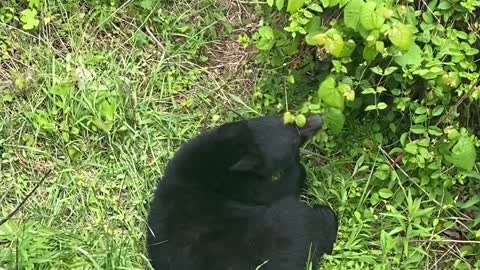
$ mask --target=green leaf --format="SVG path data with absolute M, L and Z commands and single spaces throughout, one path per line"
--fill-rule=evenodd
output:
M 306 117 L 302 114 L 300 114 L 295 117 L 295 122 L 296 126 L 298 126 L 300 128 L 304 127 L 306 124 Z
M 369 62 L 375 59 L 375 58 L 378 54 L 378 51 L 377 51 L 375 46 L 365 46 L 363 52 L 363 58 L 368 62 Z
M 16 77 L 14 83 L 16 88 L 20 90 L 23 90 L 25 86 L 25 80 L 19 77 L 17 79 Z
M 79 160 L 81 158 L 81 154 L 75 147 L 71 146 L 70 145 L 67 149 L 69 157 L 71 158 L 69 159 L 75 160 Z
M 52 132 L 56 130 L 56 127 L 55 122 L 51 121 L 47 114 L 44 112 L 39 112 L 39 113 L 35 115 L 35 119 L 36 123 L 40 129 L 44 130 L 48 132 Z
M 377 193 L 376 193 L 372 194 L 372 195 L 370 199 L 370 203 L 373 205 L 376 205 L 379 201 L 379 197 Z
M 325 32 L 324 34 L 319 31 L 314 31 L 306 35 L 305 39 L 308 45 L 315 46 L 324 46 L 326 51 L 336 57 L 342 57 L 346 54 L 349 54 L 351 49 L 351 43 L 344 51 L 344 42 L 342 37 L 337 30 L 332 28 Z
M 94 123 L 94 127 L 95 127 L 106 133 L 109 133 L 113 126 L 113 123 L 107 122 L 105 122 L 97 118 L 94 118 L 92 121 L 93 125 Z M 95 128 L 94 130 L 96 130 Z
M 308 6 L 309 9 L 320 13 L 321 12 L 323 12 L 323 8 L 320 5 L 313 3 Z
M 40 21 L 36 18 L 37 12 L 37 10 L 33 9 L 25 9 L 20 13 L 21 17 L 20 20 L 22 21 L 23 25 L 23 29 L 28 30 L 34 29 L 35 28 L 39 25 Z
M 258 29 L 258 33 L 260 36 L 259 40 L 257 40 L 256 44 L 256 48 L 260 50 L 269 50 L 274 46 L 275 42 L 275 36 L 273 30 L 270 26 L 263 26 Z
M 474 144 L 471 139 L 467 136 L 462 136 L 453 147 L 450 154 L 445 156 L 448 161 L 458 168 L 468 171 L 472 170 L 475 163 L 476 157 L 476 150 Z
M 9 94 L 4 94 L 2 97 L 2 101 L 6 103 L 12 102 L 13 100 L 13 95 Z
M 144 9 L 147 10 L 152 10 L 153 6 L 154 8 L 154 4 L 153 0 L 144 0 L 140 2 L 140 6 Z
M 308 34 L 312 33 L 321 33 L 322 31 L 322 24 L 321 20 L 319 16 L 314 16 L 310 21 L 309 23 L 304 26 L 304 27 Z
M 415 142 L 411 142 L 407 144 L 404 149 L 407 153 L 413 154 L 417 154 L 418 152 L 418 148 L 417 144 L 413 143 Z
M 344 11 L 344 22 L 346 26 L 354 30 L 358 31 L 358 29 L 360 22 L 360 12 L 365 4 L 363 0 L 352 0 L 345 6 Z
M 379 102 L 376 107 L 378 110 L 383 110 L 387 108 L 387 104 L 383 102 Z
M 379 190 L 378 193 L 381 198 L 387 199 L 393 196 L 393 192 L 389 189 L 387 188 L 383 188 Z
M 114 116 L 116 107 L 116 103 L 115 100 L 111 99 L 104 99 L 100 104 L 99 111 L 101 115 L 106 122 L 113 122 L 114 120 Z
M 270 26 L 261 26 L 258 31 L 261 37 L 268 38 L 266 39 L 271 39 L 275 38 L 275 36 L 273 30 Z
M 453 141 L 457 141 L 461 136 L 461 135 L 459 131 L 455 129 L 453 129 L 448 132 L 448 140 Z
M 284 0 L 276 0 L 275 2 L 277 10 L 282 10 L 284 6 Z
M 295 122 L 295 116 L 290 113 L 292 112 L 288 112 L 288 111 L 284 113 L 283 118 L 284 124 L 291 124 Z
M 421 147 L 417 150 L 419 150 L 420 157 L 421 156 L 426 159 L 430 158 L 431 156 L 431 155 L 426 148 Z
M 41 0 L 29 0 L 28 3 L 29 1 L 29 6 L 30 8 L 34 8 L 38 9 L 40 8 L 42 3 L 41 4 Z
M 427 147 L 431 146 L 430 145 L 430 140 L 426 138 L 423 139 L 417 140 L 416 139 L 415 143 L 420 146 Z
M 438 4 L 438 0 L 432 0 L 434 1 L 429 1 L 427 6 L 429 10 L 433 10 L 431 11 L 435 10 Z
M 379 75 L 383 75 L 383 69 L 381 67 L 377 66 L 374 67 L 369 69 L 374 73 Z
M 432 68 L 430 69 L 424 69 L 416 70 L 413 72 L 412 72 L 413 74 L 418 75 L 427 80 L 434 79 L 438 77 L 443 74 L 444 74 L 444 71 L 442 69 L 436 68 Z
M 375 49 L 378 51 L 376 52 L 383 53 L 385 48 L 384 46 L 384 42 L 382 41 L 378 41 L 376 42 L 375 43 Z
M 295 84 L 295 78 L 291 73 L 289 76 L 288 74 L 287 81 L 291 84 Z
M 349 85 L 344 83 L 340 83 L 337 87 L 338 92 L 342 94 L 348 102 L 349 101 L 354 101 L 355 99 L 355 92 Z
M 374 91 L 376 90 L 370 87 L 368 88 L 367 88 L 361 91 L 363 92 L 360 93 L 365 94 L 373 94 L 377 93 Z
M 329 53 L 336 57 L 337 57 L 341 56 L 343 51 L 344 43 L 342 36 L 338 34 L 332 34 L 331 37 L 327 38 L 325 42 L 325 50 Z
M 324 80 L 320 85 L 318 92 L 319 97 L 323 102 L 329 106 L 339 109 L 343 112 L 344 106 L 344 100 L 343 96 L 337 89 L 335 85 L 335 79 L 331 76 L 330 76 Z
M 398 69 L 398 67 L 392 66 L 394 67 L 390 67 L 386 68 L 383 75 L 387 76 L 390 75 Z
M 274 5 L 274 1 L 276 0 L 266 0 L 267 4 L 271 7 Z
M 325 111 L 325 115 L 324 119 L 326 124 L 332 132 L 334 134 L 339 134 L 342 129 L 344 125 L 345 121 L 345 117 L 342 112 L 338 109 L 330 107 Z
M 413 42 L 413 34 L 407 25 L 406 25 L 402 23 L 397 23 L 389 32 L 388 34 L 389 38 L 393 45 L 394 45 L 403 50 L 409 50 Z
M 339 57 L 350 57 L 350 56 L 353 52 L 356 46 L 355 42 L 353 40 L 349 40 L 343 44 L 343 49 Z
M 374 176 L 377 178 L 381 180 L 385 180 L 388 177 L 389 173 L 388 171 L 382 170 L 377 170 L 376 172 L 375 170 Z
M 426 114 L 422 114 L 424 115 L 413 116 L 412 119 L 413 117 L 413 122 L 416 124 L 422 123 L 428 120 L 428 118 Z
M 62 133 L 62 138 L 64 142 L 68 143 L 70 141 L 70 137 L 68 132 L 62 132 L 61 135 Z
M 417 44 L 413 43 L 410 48 L 407 52 L 400 56 L 396 56 L 394 57 L 394 61 L 401 66 L 404 67 L 408 65 L 412 65 L 417 66 L 415 65 L 420 65 L 423 59 L 422 58 L 422 51 L 420 47 Z
M 49 91 L 51 94 L 59 96 L 64 97 L 68 96 L 74 89 L 74 87 L 72 84 L 68 83 L 60 83 L 62 84 L 54 85 Z
M 422 125 L 414 125 L 410 127 L 410 131 L 415 134 L 424 134 L 426 130 L 424 126 Z
M 443 134 L 442 130 L 440 128 L 433 126 L 432 126 L 428 128 L 428 133 L 434 136 L 442 136 Z
M 432 116 L 438 116 L 442 114 L 444 110 L 444 106 L 440 105 L 436 106 L 432 111 Z
M 324 33 L 320 33 L 319 31 L 315 31 L 306 35 L 305 39 L 307 44 L 313 46 L 320 46 L 325 44 L 326 38 L 326 34 Z
M 436 7 L 439 9 L 443 10 L 447 10 L 451 8 L 452 8 L 452 3 L 448 0 L 442 0 L 438 6 Z
M 460 78 L 458 73 L 456 72 L 452 72 L 444 73 L 443 69 L 433 69 L 432 67 L 431 71 L 436 74 L 442 74 L 442 76 L 437 79 L 438 85 L 448 88 L 457 88 L 461 82 L 461 78 Z
M 376 2 L 372 1 L 367 1 L 362 7 L 361 11 L 360 12 L 360 22 L 363 27 L 367 30 L 369 30 L 380 29 L 381 27 L 384 23 L 385 19 L 382 14 L 378 14 L 376 10 Z
M 427 108 L 425 107 L 421 107 L 423 106 L 419 107 L 415 110 L 415 114 L 425 114 L 427 112 Z
M 465 209 L 471 208 L 471 207 L 475 206 L 475 205 L 480 203 L 480 196 L 478 195 L 473 195 L 468 201 L 461 205 L 460 204 L 460 208 Z
M 354 174 L 355 176 L 358 171 L 359 173 L 359 169 L 363 167 L 364 166 L 362 166 L 365 159 L 365 154 L 362 154 L 358 160 L 357 159 L 352 175 L 353 176 Z
M 292 14 L 296 13 L 299 9 L 303 7 L 305 0 L 288 0 L 287 9 L 287 11 L 291 14 Z

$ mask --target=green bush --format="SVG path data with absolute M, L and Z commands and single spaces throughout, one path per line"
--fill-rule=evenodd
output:
M 476 7 L 480 5 L 475 1 L 432 1 L 428 4 L 406 5 L 389 1 L 366 1 L 362 0 L 342 1 L 316 1 L 292 0 L 287 2 L 270 0 L 267 5 L 279 10 L 286 9 L 289 14 L 288 25 L 281 30 L 281 19 L 271 15 L 273 10 L 267 10 L 265 25 L 259 28 L 253 39 L 259 52 L 257 61 L 274 68 L 264 75 L 259 84 L 260 107 L 268 107 L 278 101 L 273 97 L 283 93 L 272 89 L 286 81 L 290 96 L 295 96 L 302 88 L 306 88 L 300 108 L 301 113 L 321 113 L 324 117 L 329 134 L 335 136 L 341 133 L 345 125 L 358 121 L 366 121 L 373 126 L 375 142 L 380 145 L 408 171 L 424 172 L 443 184 L 456 184 L 444 182 L 463 176 L 471 176 L 476 160 L 476 148 L 480 143 L 474 134 L 479 130 L 478 120 L 474 119 L 479 111 L 478 101 L 480 97 L 479 76 L 476 62 L 479 58 L 477 24 L 474 20 Z M 314 74 L 315 70 L 331 60 L 331 70 L 322 79 L 317 89 L 297 83 L 307 81 L 320 74 Z M 310 55 L 303 55 L 313 47 L 315 53 L 327 55 L 328 60 L 319 61 Z M 323 137 L 326 148 L 337 146 L 328 143 L 333 137 Z M 336 13 L 336 18 L 328 17 L 326 13 Z M 278 79 L 278 73 L 284 74 L 285 80 Z M 280 105 L 276 109 L 282 110 L 284 106 Z
M 402 207 L 411 214 L 417 199 L 424 198 L 429 201 L 419 216 L 430 216 L 432 210 L 441 207 L 454 216 L 464 216 L 465 212 L 473 213 L 473 220 L 460 229 L 471 241 L 480 237 L 480 208 L 479 204 L 480 176 L 477 165 L 477 153 L 480 142 L 477 136 L 480 130 L 478 118 L 480 93 L 478 64 L 480 57 L 479 22 L 480 2 L 468 0 L 412 1 L 336 0 L 267 0 L 264 8 L 259 11 L 264 20 L 252 39 L 258 52 L 256 62 L 266 67 L 257 85 L 257 109 L 280 112 L 289 109 L 283 105 L 285 100 L 301 114 L 318 113 L 324 116 L 327 132 L 319 135 L 317 142 L 324 152 L 337 153 L 356 162 L 353 171 L 371 173 L 366 188 L 370 206 L 394 216 L 392 205 Z M 383 251 L 387 242 L 400 235 L 408 239 L 423 238 L 422 233 L 414 234 L 402 220 L 400 228 L 380 235 Z M 440 220 L 436 219 L 425 227 L 429 234 L 435 232 L 440 235 L 448 222 L 440 221 L 442 229 L 436 227 Z M 463 262 L 456 262 L 455 267 L 460 267 Z M 405 253 L 412 248 L 405 247 Z

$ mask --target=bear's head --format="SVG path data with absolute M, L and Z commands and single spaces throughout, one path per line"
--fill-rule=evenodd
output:
M 268 116 L 228 123 L 203 133 L 183 145 L 167 167 L 167 175 L 169 171 L 175 174 L 176 178 L 181 178 L 188 181 L 200 181 L 207 177 L 214 181 L 225 178 L 246 177 L 257 177 L 261 179 L 270 179 L 283 170 L 299 162 L 299 148 L 320 130 L 323 122 L 320 116 L 315 115 L 307 117 L 305 126 L 301 128 L 294 125 L 285 125 L 282 116 Z

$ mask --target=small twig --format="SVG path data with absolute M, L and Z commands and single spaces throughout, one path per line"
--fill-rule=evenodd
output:
M 394 168 L 398 168 L 403 175 L 407 177 L 408 181 L 409 180 L 418 188 L 425 194 L 435 203 L 439 206 L 443 207 L 443 204 L 439 202 L 435 199 L 430 196 L 428 192 L 411 178 L 409 174 L 400 167 L 393 166 L 395 161 L 392 157 L 391 159 L 390 155 L 380 146 L 379 145 L 379 149 L 382 153 L 388 160 L 391 167 Z
M 40 186 L 50 174 L 51 172 L 51 170 L 49 170 L 27 195 L 25 197 L 16 207 L 15 209 L 8 214 L 4 218 L 0 220 L 0 226 L 2 225 L 14 216 L 26 202 Z
M 440 202 L 431 196 L 429 192 L 424 188 L 417 183 L 402 167 L 398 167 L 397 169 L 412 183 L 419 189 L 431 200 L 438 206 L 443 207 L 444 205 Z M 394 168 L 394 159 L 392 159 L 388 153 L 380 146 L 378 147 L 382 153 L 388 160 L 391 167 Z M 465 217 L 469 217 L 462 213 L 458 213 L 458 214 L 462 214 Z
M 313 156 L 317 158 L 318 158 L 329 161 L 331 160 L 330 158 L 317 153 L 306 149 L 304 148 L 302 148 L 300 149 L 301 153 L 302 153 Z
M 463 240 L 445 239 L 425 239 L 423 240 L 420 239 L 416 240 L 409 240 L 409 242 L 429 243 L 431 242 L 438 243 L 454 243 L 471 244 L 476 244 L 480 245 L 480 241 L 470 240 Z
M 230 100 L 225 94 L 222 90 L 224 87 L 228 87 L 228 85 L 230 82 L 229 80 L 225 81 L 223 79 L 221 84 L 219 84 L 217 80 L 213 80 L 217 86 L 216 88 L 211 91 L 208 91 L 203 94 L 205 94 L 209 97 L 215 100 L 218 99 L 211 93 L 217 93 L 219 90 L 222 95 L 229 105 L 226 104 L 220 101 L 220 105 L 225 109 L 233 113 L 239 117 L 240 119 L 245 120 L 245 117 L 230 106 Z M 216 76 L 207 71 L 207 74 L 211 76 L 216 77 Z M 258 114 L 257 112 L 247 106 L 246 107 L 248 108 L 252 111 Z M 243 105 L 245 106 L 245 104 L 241 104 Z
M 423 3 L 430 13 L 431 14 L 434 16 L 437 21 L 438 24 L 442 23 L 441 22 L 441 21 L 435 14 L 432 9 L 428 6 L 428 2 L 427 2 L 424 0 L 422 0 Z
M 162 43 L 159 41 L 149 28 L 148 26 L 146 27 L 145 28 L 145 29 L 147 33 L 154 42 L 154 44 L 155 42 L 160 49 L 161 49 L 163 54 L 165 54 L 166 50 Z
M 46 41 L 40 37 L 36 36 L 25 31 L 21 29 L 11 25 L 1 22 L 0 21 L 0 26 L 11 29 L 12 30 L 16 31 L 26 36 L 28 36 L 39 41 L 45 45 L 48 45 Z
M 434 126 L 438 127 L 438 125 L 445 121 L 448 117 L 452 115 L 463 102 L 466 98 L 471 96 L 476 89 L 476 83 L 472 84 L 468 92 L 461 97 L 456 103 L 453 107 L 452 107 L 443 115 L 442 116 Z
M 109 20 L 114 16 L 120 11 L 129 5 L 129 4 L 133 1 L 129 0 L 123 3 L 123 4 L 110 14 L 102 21 L 95 27 L 93 33 L 94 31 L 95 35 L 94 33 L 95 37 L 100 29 L 101 25 L 102 26 Z
M 439 259 L 436 260 L 432 267 L 427 270 L 433 269 L 436 269 L 436 267 L 441 260 L 446 256 L 451 253 L 454 247 L 454 245 L 450 245 L 452 246 L 449 246 L 447 251 L 442 254 Z M 430 241 L 429 243 L 431 243 Z

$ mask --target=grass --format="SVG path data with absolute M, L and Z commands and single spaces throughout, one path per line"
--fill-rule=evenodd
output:
M 151 195 L 166 163 L 180 144 L 206 128 L 237 118 L 235 111 L 247 117 L 261 114 L 250 100 L 259 70 L 251 67 L 252 54 L 235 43 L 238 34 L 253 31 L 257 25 L 252 6 L 235 1 L 147 1 L 127 1 L 123 3 L 100 1 L 71 1 L 46 1 L 40 9 L 41 18 L 51 20 L 33 31 L 23 30 L 21 21 L 7 21 L 10 7 L 16 15 L 27 5 L 9 0 L 0 11 L 0 97 L 0 216 L 5 216 L 16 207 L 48 170 L 53 171 L 16 216 L 0 226 L 0 269 L 144 269 L 148 267 L 144 253 L 145 218 Z M 371 172 L 364 164 L 374 165 L 374 160 L 359 161 L 356 157 L 325 157 L 309 146 L 304 152 L 308 170 L 310 203 L 330 203 L 341 216 L 341 227 L 335 255 L 327 257 L 323 269 L 395 269 L 394 265 L 403 265 L 405 269 L 453 269 L 454 264 L 468 265 L 466 269 L 475 269 L 472 253 L 465 247 L 475 247 L 478 243 L 449 242 L 438 236 L 455 226 L 435 230 L 432 221 L 448 210 L 448 205 L 441 204 L 430 210 L 422 205 L 431 203 L 428 194 L 409 194 L 409 185 L 395 191 L 409 198 L 397 204 L 386 199 L 383 205 L 370 203 Z M 397 235 L 387 235 L 381 231 L 401 230 L 419 237 L 422 242 L 404 241 Z M 418 244 L 419 248 L 407 255 L 402 247 Z M 462 218 L 453 212 L 442 220 Z M 404 175 L 405 183 L 415 185 Z
M 2 38 L 9 42 L 8 58 L 2 61 L 0 88 L 4 102 L 0 103 L 0 151 L 2 155 L 0 170 L 1 213 L 3 217 L 15 207 L 50 168 L 53 172 L 16 216 L 0 227 L 0 269 L 143 269 L 147 266 L 143 247 L 145 219 L 151 194 L 166 162 L 181 143 L 206 128 L 215 124 L 216 115 L 221 116 L 221 121 L 230 120 L 233 115 L 224 109 L 230 105 L 222 102 L 225 94 L 218 87 L 225 82 L 220 79 L 223 74 L 214 74 L 202 63 L 209 48 L 227 37 L 214 35 L 219 33 L 217 17 L 221 16 L 216 5 L 207 1 L 189 4 L 185 2 L 175 8 L 168 4 L 160 13 L 146 12 L 131 5 L 113 9 L 100 5 L 81 5 L 73 1 L 66 3 L 56 2 L 44 7 L 44 14 L 56 14 L 54 22 L 31 33 L 2 24 Z M 92 22 L 102 12 L 111 11 L 103 21 Z

